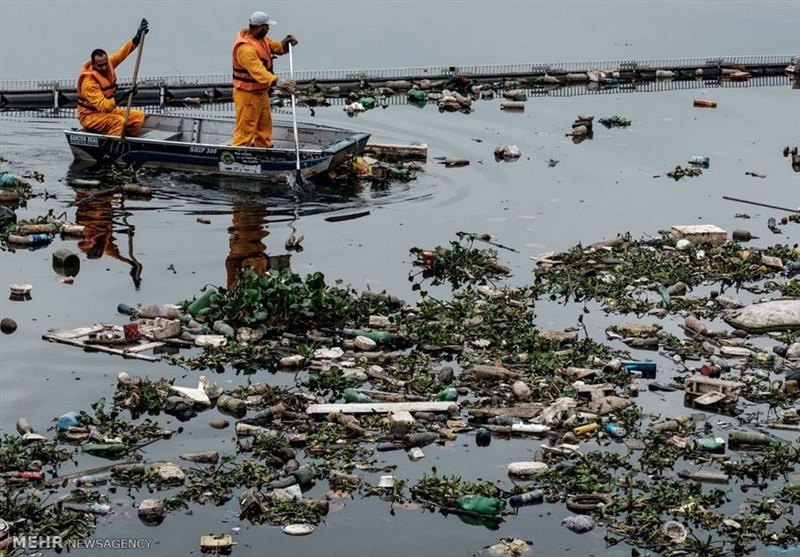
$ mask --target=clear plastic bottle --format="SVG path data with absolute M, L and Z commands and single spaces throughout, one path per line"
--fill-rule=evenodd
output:
M 611 437 L 618 439 L 624 438 L 627 434 L 626 428 L 617 425 L 612 423 L 607 423 L 609 424 L 605 424 L 604 429 Z

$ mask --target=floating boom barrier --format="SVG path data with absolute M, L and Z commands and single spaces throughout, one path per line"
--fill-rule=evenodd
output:
M 354 92 L 376 89 L 404 90 L 391 87 L 395 84 L 433 90 L 462 85 L 525 89 L 533 96 L 569 96 L 602 92 L 674 90 L 739 84 L 774 85 L 798 84 L 800 80 L 800 55 L 767 55 L 634 61 L 613 61 L 465 66 L 392 68 L 363 70 L 338 70 L 296 71 L 295 75 L 301 95 L 301 104 L 312 106 L 321 104 L 316 99 L 345 99 Z M 232 88 L 228 74 L 140 77 L 137 81 L 138 91 L 132 105 L 143 107 L 192 107 L 232 103 Z M 74 79 L 52 81 L 19 80 L 15 81 L 0 81 L 0 111 L 75 108 L 77 100 Z M 130 78 L 119 77 L 119 87 L 130 86 Z M 278 72 L 279 77 L 289 77 L 285 72 Z

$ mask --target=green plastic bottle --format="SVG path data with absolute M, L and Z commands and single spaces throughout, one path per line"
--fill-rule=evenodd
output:
M 374 341 L 378 344 L 391 344 L 396 338 L 394 334 L 387 331 L 369 331 L 346 328 L 342 330 L 344 334 L 352 337 L 361 336 L 368 338 Z
M 374 98 L 372 97 L 361 97 L 358 102 L 363 106 L 365 110 L 369 110 L 374 108 L 376 102 Z
M 353 388 L 348 388 L 343 391 L 343 397 L 346 403 L 370 403 L 374 402 L 369 395 L 360 392 Z
M 200 296 L 196 298 L 188 305 L 186 310 L 192 317 L 196 317 L 201 310 L 208 307 L 218 295 L 217 289 L 212 287 L 205 290 Z
M 408 91 L 407 96 L 411 101 L 420 102 L 427 101 L 427 92 L 420 90 L 412 90 L 414 89 Z
M 459 395 L 457 390 L 453 387 L 449 387 L 437 393 L 436 397 L 435 397 L 437 401 L 451 401 L 449 402 L 457 401 Z
M 87 443 L 82 445 L 83 451 L 92 455 L 101 457 L 110 458 L 112 459 L 121 457 L 128 449 L 127 445 L 120 443 Z
M 467 510 L 487 515 L 498 515 L 502 510 L 505 504 L 502 500 L 495 498 L 476 495 L 464 495 L 456 501 L 457 506 L 463 510 Z

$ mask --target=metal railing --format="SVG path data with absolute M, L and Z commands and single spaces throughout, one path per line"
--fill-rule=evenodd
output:
M 621 60 L 480 65 L 429 66 L 370 69 L 308 70 L 294 71 L 296 81 L 335 81 L 380 80 L 423 78 L 441 79 L 457 75 L 466 75 L 474 77 L 500 75 L 521 75 L 551 73 L 580 73 L 590 71 L 625 69 L 670 69 L 745 66 L 788 66 L 794 63 L 800 56 L 796 54 L 776 55 L 748 55 L 684 58 L 641 60 Z M 197 74 L 193 75 L 140 77 L 137 81 L 139 86 L 168 86 L 230 84 L 231 74 Z M 47 90 L 75 89 L 76 77 L 56 80 L 0 80 L 0 91 Z M 118 80 L 121 86 L 130 85 L 131 78 L 119 76 Z M 280 77 L 288 77 L 288 72 L 276 72 Z

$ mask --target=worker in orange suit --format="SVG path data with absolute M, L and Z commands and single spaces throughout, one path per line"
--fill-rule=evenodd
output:
M 115 70 L 139 44 L 143 35 L 149 31 L 147 19 L 142 19 L 134 37 L 113 54 L 109 56 L 103 49 L 97 49 L 92 52 L 91 57 L 82 67 L 77 80 L 77 113 L 80 124 L 89 131 L 109 135 L 122 136 L 125 109 L 118 107 L 131 95 L 136 93 L 135 88 L 118 88 Z M 144 123 L 144 113 L 137 110 L 130 110 L 125 135 L 136 136 Z
M 280 42 L 270 39 L 267 35 L 270 26 L 275 24 L 265 12 L 257 11 L 250 16 L 248 29 L 242 29 L 237 36 L 232 52 L 233 76 L 233 97 L 236 114 L 236 123 L 232 142 L 234 146 L 272 147 L 272 122 L 269 98 L 269 91 L 274 87 L 291 94 L 296 94 L 296 84 L 294 80 L 279 78 L 273 74 L 272 56 L 282 55 L 288 52 L 289 44 L 296 45 L 297 41 L 292 35 L 288 35 Z

